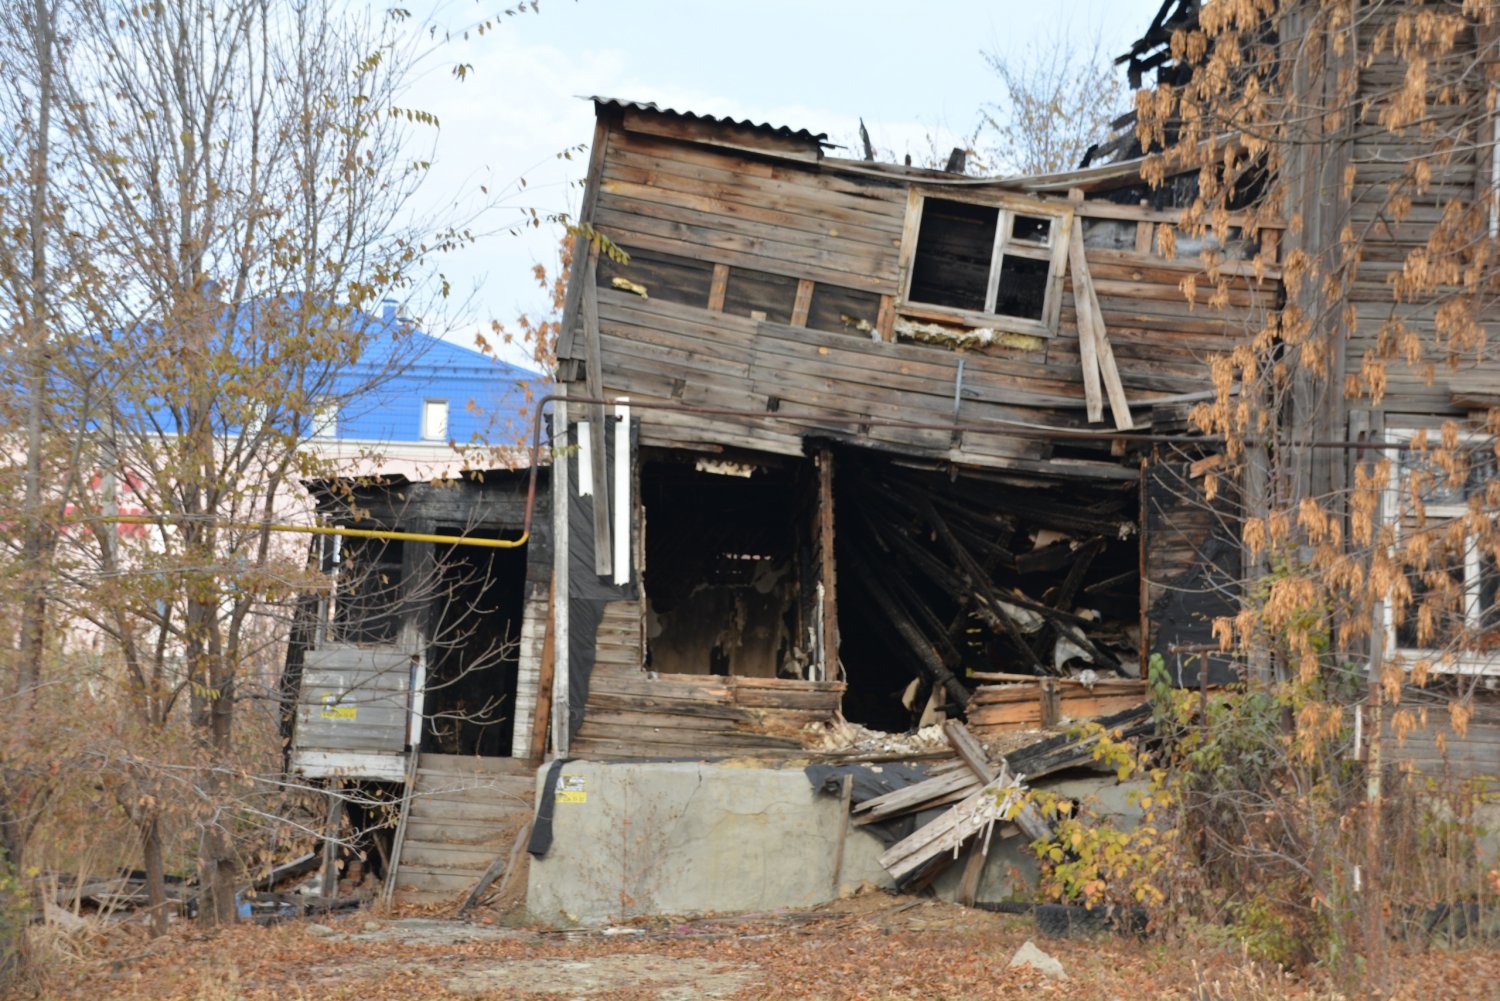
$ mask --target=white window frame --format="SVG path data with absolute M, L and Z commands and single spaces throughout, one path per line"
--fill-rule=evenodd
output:
M 420 420 L 420 435 L 423 441 L 449 441 L 449 425 L 450 409 L 448 400 L 440 398 L 428 398 L 423 401 Z M 437 413 L 441 413 L 441 427 L 435 427 L 433 417 Z
M 901 259 L 899 314 L 915 318 L 959 322 L 969 326 L 993 328 L 1048 338 L 1057 336 L 1074 210 L 1068 203 L 1016 196 L 975 193 L 961 190 L 913 188 L 909 196 Z M 923 209 L 928 198 L 965 203 L 998 210 L 995 240 L 991 253 L 985 308 L 979 311 L 913 301 L 911 294 Z M 1041 320 L 994 312 L 998 297 L 1001 268 L 1006 255 L 1048 261 L 1048 270 Z M 1013 238 L 1011 234 L 1016 216 L 1046 217 L 1052 221 L 1048 240 L 1045 244 Z
M 1430 663 L 1430 672 L 1436 674 L 1500 676 L 1500 654 L 1471 651 L 1450 652 L 1440 648 L 1401 647 L 1391 601 L 1383 601 L 1379 611 L 1386 652 L 1400 656 L 1408 670 L 1419 660 Z M 1396 543 L 1401 541 L 1405 513 L 1409 510 L 1409 492 L 1403 480 L 1405 450 L 1389 450 L 1390 465 L 1389 480 L 1381 496 L 1380 515 L 1382 525 L 1394 525 Z M 1465 547 L 1463 566 L 1463 616 L 1465 629 L 1482 629 L 1485 609 L 1481 606 L 1484 568 L 1483 553 L 1471 539 Z M 1455 503 L 1424 502 L 1423 510 L 1430 525 L 1469 514 L 1467 501 Z M 1385 442 L 1395 444 L 1407 444 L 1420 432 L 1415 429 L 1389 429 L 1382 434 Z M 1459 446 L 1485 445 L 1491 437 L 1480 433 L 1460 434 Z M 1426 429 L 1429 440 L 1435 439 L 1438 433 L 1436 429 Z M 1417 613 L 1414 606 L 1408 609 L 1408 618 Z M 1442 447 L 1434 442 L 1429 448 Z

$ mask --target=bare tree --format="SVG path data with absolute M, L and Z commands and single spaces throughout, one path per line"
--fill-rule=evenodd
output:
M 106 0 L 59 0 L 17 46 L 40 83 L 16 99 L 36 115 L 29 185 L 53 193 L 34 216 L 32 270 L 11 278 L 28 407 L 53 406 L 72 481 L 50 480 L 49 502 L 94 520 L 66 537 L 66 552 L 46 593 L 72 622 L 91 628 L 114 668 L 95 682 L 115 685 L 130 721 L 115 729 L 113 794 L 140 831 L 153 900 L 162 915 L 164 813 L 196 830 L 204 917 L 233 921 L 239 857 L 233 837 L 261 733 L 238 736 L 235 720 L 277 661 L 282 603 L 309 574 L 302 548 L 277 539 L 269 528 L 300 478 L 326 469 L 306 446 L 318 411 L 366 388 L 339 375 L 372 351 L 364 307 L 419 280 L 423 253 L 461 238 L 410 222 L 406 203 L 426 169 L 407 152 L 406 131 L 431 119 L 397 103 L 416 37 L 397 18 L 333 0 L 196 0 L 143 7 Z M 38 508 L 45 449 L 28 437 L 22 507 Z M 34 277 L 49 253 L 66 256 L 87 286 Z M 16 563 L 29 581 L 42 571 L 37 534 L 28 529 Z M 21 637 L 21 677 L 35 679 L 36 625 Z M 42 620 L 41 588 L 23 589 L 23 621 Z M 121 511 L 154 520 L 157 527 L 121 536 Z
M 1082 44 L 1063 34 L 1028 49 L 1019 59 L 994 51 L 981 53 L 1003 86 L 1002 99 L 984 104 L 980 111 L 980 122 L 973 139 L 983 172 L 1030 174 L 1064 171 L 1077 168 L 1090 147 L 1109 138 L 1110 124 L 1123 109 L 1124 89 L 1096 34 L 1092 42 Z

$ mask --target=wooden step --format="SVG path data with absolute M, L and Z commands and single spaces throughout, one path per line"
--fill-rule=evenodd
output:
M 534 776 L 537 765 L 524 759 L 504 757 L 481 757 L 462 755 L 448 755 L 423 752 L 418 765 L 423 772 L 439 773 L 437 772 L 510 776 Z
M 439 869 L 454 873 L 469 872 L 475 880 L 495 861 L 496 857 L 508 851 L 509 845 L 503 843 L 488 847 L 470 848 L 449 844 L 436 844 L 424 842 L 408 842 L 403 848 L 403 869 L 407 867 Z
M 487 806 L 503 812 L 530 807 L 533 800 L 533 789 L 529 786 L 495 786 L 491 785 L 469 786 L 432 785 L 421 781 L 419 776 L 412 803 L 413 811 L 430 812 L 435 809 L 441 809 L 448 804 L 470 804 L 478 806 Z
M 422 753 L 407 814 L 396 888 L 399 901 L 433 903 L 462 900 L 497 859 L 509 856 L 516 836 L 530 816 L 534 799 L 535 767 L 528 762 L 502 758 L 479 758 Z
M 515 824 L 513 819 L 503 823 L 491 823 L 464 825 L 441 819 L 416 821 L 409 821 L 406 839 L 431 843 L 449 843 L 459 845 L 501 844 L 507 841 Z

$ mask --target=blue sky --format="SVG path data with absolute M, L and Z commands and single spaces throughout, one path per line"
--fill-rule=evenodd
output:
M 479 242 L 439 262 L 455 290 L 446 304 L 414 303 L 430 328 L 466 345 L 490 316 L 507 319 L 542 302 L 528 275 L 533 261 L 550 261 L 559 233 L 553 226 L 514 237 L 504 231 L 526 208 L 545 213 L 577 209 L 587 153 L 559 161 L 558 152 L 589 142 L 593 122 L 591 105 L 576 96 L 598 94 L 827 133 L 836 141 L 852 139 L 862 116 L 877 146 L 918 152 L 932 142 L 946 151 L 974 126 L 980 104 L 998 99 L 999 84 L 980 53 L 984 49 L 1016 59 L 1063 36 L 1090 41 L 1097 35 L 1106 54 L 1119 54 L 1147 27 L 1161 0 L 927 0 L 542 0 L 540 13 L 506 19 L 498 30 L 440 47 L 429 56 L 408 103 L 435 112 L 443 124 L 434 149 L 436 166 L 419 202 L 427 211 L 471 214 L 481 202 L 480 185 L 502 204 L 476 222 Z M 448 0 L 435 17 L 456 26 L 503 1 Z M 454 63 L 472 64 L 473 72 L 461 83 L 451 76 Z

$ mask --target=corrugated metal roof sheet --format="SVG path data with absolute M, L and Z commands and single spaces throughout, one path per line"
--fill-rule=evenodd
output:
M 805 129 L 794 130 L 786 126 L 774 126 L 768 123 L 757 123 L 747 120 L 738 120 L 661 107 L 652 102 L 641 102 L 596 95 L 587 98 L 599 106 L 653 112 L 725 126 L 733 126 L 748 129 L 770 136 L 822 143 L 828 138 L 826 133 L 812 133 Z

